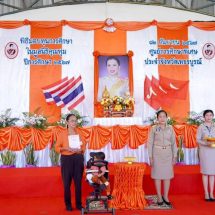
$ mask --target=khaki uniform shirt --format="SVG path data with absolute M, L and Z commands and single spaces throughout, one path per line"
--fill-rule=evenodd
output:
M 159 126 L 160 125 L 156 125 L 151 128 L 151 129 L 148 142 L 148 153 L 150 158 L 152 158 L 153 151 L 153 147 L 157 146 L 160 147 L 171 147 L 172 149 L 173 157 L 177 157 L 177 148 L 175 134 L 172 126 L 170 125 L 166 125 L 166 127 L 164 129 Z

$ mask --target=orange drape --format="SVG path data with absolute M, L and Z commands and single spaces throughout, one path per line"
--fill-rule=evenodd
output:
M 24 149 L 31 141 L 32 134 L 30 129 L 24 129 L 17 127 L 13 127 L 13 129 L 10 129 L 8 141 L 8 143 L 10 143 L 7 148 L 13 151 L 18 151 Z
M 49 122 L 55 122 L 60 119 L 61 111 L 59 107 L 52 105 L 47 104 L 44 98 L 44 95 L 41 88 L 47 85 L 55 82 L 61 79 L 61 74 L 62 66 L 59 64 L 55 64 L 54 61 L 59 62 L 57 61 L 62 60 L 62 57 L 58 55 L 48 56 L 50 55 L 42 54 L 38 58 L 33 55 L 29 56 L 31 60 L 35 60 L 39 59 L 48 60 L 52 61 L 50 65 L 30 65 L 30 92 L 29 99 L 30 97 L 29 106 L 30 112 L 34 112 L 39 106 L 43 110 L 43 114 L 49 117 Z M 62 37 L 62 28 L 60 22 L 31 22 L 31 38 L 50 38 L 54 39 Z M 47 44 L 45 48 L 54 49 L 62 49 L 62 44 Z M 30 49 L 39 49 L 44 46 L 41 44 L 31 44 Z
M 106 144 L 110 142 L 111 138 L 111 128 L 109 127 L 98 126 L 100 125 L 92 127 L 89 141 L 88 148 L 91 149 L 97 150 L 103 148 Z
M 149 127 L 148 126 L 146 127 L 134 125 L 132 127 L 131 125 L 130 140 L 129 144 L 130 148 L 134 149 L 139 148 L 137 147 L 143 144 L 146 143 L 146 142 L 148 138 Z
M 111 144 L 113 150 L 114 149 L 120 149 L 124 147 L 129 141 L 130 135 L 130 128 L 126 126 L 121 126 L 117 125 L 112 127 L 112 142 L 111 140 L 112 146 Z
M 189 148 L 193 148 L 197 147 L 196 138 L 197 126 L 195 125 L 176 125 L 175 124 L 174 129 L 176 136 L 177 142 L 178 144 L 178 140 L 179 136 L 183 136 L 182 137 L 184 140 L 184 147 Z
M 9 134 L 10 132 L 10 128 L 1 128 L 0 131 L 0 150 L 4 150 L 8 145 Z
M 141 126 L 137 125 L 127 126 L 122 126 L 118 125 L 114 126 L 96 126 L 82 128 L 78 128 L 78 132 L 85 144 L 88 143 L 88 149 L 98 150 L 102 148 L 107 144 L 110 143 L 112 149 L 121 149 L 128 144 L 129 148 L 133 149 L 137 149 L 141 145 L 147 142 L 150 126 Z M 54 126 L 44 130 L 32 128 L 22 128 L 16 127 L 0 128 L 0 151 L 7 148 L 13 151 L 18 151 L 23 149 L 30 143 L 32 143 L 35 150 L 39 150 L 43 149 L 50 143 L 56 141 L 59 135 L 65 128 L 58 126 Z M 175 125 L 173 127 L 176 135 L 176 139 L 178 143 L 178 137 L 182 136 L 185 149 L 186 148 L 193 148 L 197 147 L 196 138 L 197 125 Z
M 67 25 L 71 27 L 79 30 L 83 30 L 85 31 L 102 29 L 105 25 L 105 21 L 69 21 L 65 20 L 57 21 L 34 21 L 25 20 L 21 21 L 0 21 L 0 28 L 11 29 L 20 27 L 24 25 L 31 25 L 39 27 L 50 28 L 54 27 Z M 155 20 L 151 21 L 153 22 L 137 22 L 133 21 L 127 22 L 128 21 L 122 22 L 114 22 L 114 28 L 115 26 L 118 30 L 127 31 L 135 31 L 139 30 L 144 29 L 153 25 L 169 30 L 174 29 L 179 29 L 188 26 L 192 26 L 198 28 L 202 30 L 211 31 L 215 30 L 215 23 L 213 22 L 195 22 L 188 20 L 190 21 L 184 22 L 159 22 Z

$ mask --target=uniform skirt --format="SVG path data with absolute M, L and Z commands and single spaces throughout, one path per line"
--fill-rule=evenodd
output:
M 165 147 L 158 146 L 154 146 L 153 149 L 153 165 L 151 171 L 151 177 L 154 179 L 159 179 L 161 180 L 170 179 L 174 177 L 173 166 L 172 162 L 173 160 L 173 155 L 171 146 Z
M 205 146 L 200 146 L 199 150 L 200 166 L 200 170 L 202 174 L 209 175 L 215 175 L 215 148 L 213 148 Z

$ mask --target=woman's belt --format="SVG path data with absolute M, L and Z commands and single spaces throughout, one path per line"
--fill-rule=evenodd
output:
M 166 149 L 170 147 L 172 146 L 170 145 L 162 145 L 164 146 L 158 145 L 154 145 L 154 147 L 162 149 Z

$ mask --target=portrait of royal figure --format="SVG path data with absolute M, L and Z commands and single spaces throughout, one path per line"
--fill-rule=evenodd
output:
M 98 100 L 101 100 L 102 96 L 106 86 L 106 88 L 110 95 L 110 97 L 119 96 L 120 96 L 124 97 L 127 92 L 129 92 L 129 88 L 128 67 L 128 57 L 126 56 L 99 56 L 98 63 L 99 61 L 99 73 Z

